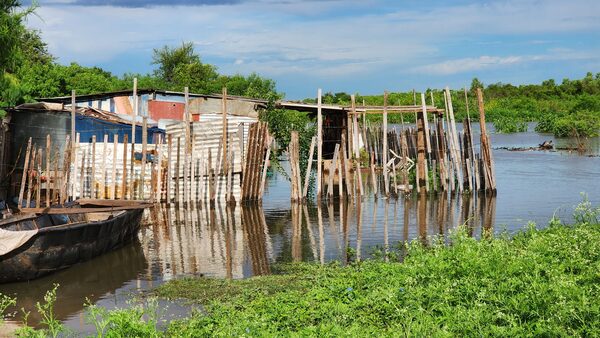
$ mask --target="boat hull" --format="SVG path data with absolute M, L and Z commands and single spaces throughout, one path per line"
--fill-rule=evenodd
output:
M 32 280 L 69 267 L 73 265 L 93 258 L 121 247 L 135 239 L 140 226 L 143 210 L 129 210 L 121 215 L 101 221 L 70 225 L 56 229 L 42 229 L 23 246 L 5 255 L 0 257 L 0 283 L 5 283 Z

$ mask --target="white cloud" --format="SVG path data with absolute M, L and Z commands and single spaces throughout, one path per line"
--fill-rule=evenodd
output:
M 267 76 L 310 76 L 329 80 L 352 75 L 386 74 L 390 76 L 401 73 L 452 74 L 469 71 L 475 71 L 536 61 L 534 56 L 519 56 L 515 46 L 503 53 L 498 52 L 507 37 L 522 37 L 528 41 L 553 41 L 547 44 L 531 43 L 538 48 L 555 48 L 561 45 L 552 35 L 559 32 L 576 38 L 578 33 L 600 32 L 600 1 L 586 0 L 559 1 L 517 0 L 492 1 L 462 5 L 443 5 L 427 10 L 406 10 L 399 4 L 374 0 L 330 1 L 266 0 L 233 5 L 197 6 L 169 6 L 134 8 L 99 6 L 95 7 L 62 5 L 39 8 L 37 12 L 43 21 L 35 17 L 29 19 L 30 26 L 40 29 L 52 52 L 63 62 L 78 61 L 85 64 L 108 63 L 120 55 L 149 54 L 153 48 L 192 40 L 203 59 L 219 60 L 220 71 L 249 73 L 255 71 Z M 503 42 L 498 44 L 480 44 L 482 40 Z M 584 53 L 597 46 L 582 46 Z M 543 56 L 547 50 L 532 52 Z M 511 56 L 493 56 L 499 54 L 518 54 Z M 565 61 L 571 56 L 564 52 Z

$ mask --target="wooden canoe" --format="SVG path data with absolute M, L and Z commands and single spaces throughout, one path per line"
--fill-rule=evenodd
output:
M 37 232 L 23 244 L 9 252 L 0 256 L 0 283 L 5 283 L 32 280 L 114 250 L 132 241 L 137 236 L 143 213 L 143 208 L 138 208 L 127 210 L 117 210 L 90 208 L 90 212 L 80 212 L 86 209 L 80 205 L 71 205 L 71 209 L 82 209 L 77 212 L 67 212 L 63 214 L 45 213 L 24 215 L 1 221 L 0 228 L 5 231 L 22 232 L 37 230 Z

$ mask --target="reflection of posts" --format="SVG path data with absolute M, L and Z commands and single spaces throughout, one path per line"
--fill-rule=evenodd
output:
M 301 209 L 297 203 L 292 203 L 292 213 L 291 217 L 292 221 L 292 247 L 291 249 L 292 259 L 294 262 L 298 262 L 302 261 L 302 243 L 301 238 L 302 218 Z
M 426 211 L 427 201 L 427 197 L 426 192 L 422 191 L 418 194 L 417 205 L 418 215 L 417 215 L 419 234 L 419 236 L 424 245 L 427 245 L 427 216 Z
M 253 275 L 263 275 L 270 274 L 270 269 L 267 248 L 267 226 L 264 218 L 263 217 L 263 208 L 259 205 L 241 205 L 243 228 L 246 235 L 252 265 Z

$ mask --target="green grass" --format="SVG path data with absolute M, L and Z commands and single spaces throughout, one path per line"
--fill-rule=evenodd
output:
M 191 318 L 171 324 L 167 331 L 170 335 L 261 336 L 289 335 L 352 336 L 396 336 L 404 334 L 415 336 L 521 336 L 534 335 L 557 336 L 596 336 L 600 334 L 600 257 L 600 225 L 598 221 L 599 209 L 594 210 L 587 203 L 576 210 L 577 225 L 567 226 L 553 220 L 547 229 L 538 230 L 533 226 L 511 238 L 507 236 L 481 241 L 468 237 L 464 229 L 453 235 L 451 247 L 439 242 L 428 248 L 415 243 L 410 245 L 404 263 L 369 261 L 348 266 L 304 264 L 288 266 L 287 276 L 269 276 L 229 282 L 204 278 L 171 281 L 157 290 L 158 295 L 174 298 L 183 297 L 200 301 L 205 305 L 206 314 L 195 313 Z
M 343 267 L 336 264 L 320 265 L 307 263 L 277 266 L 278 274 L 234 281 L 205 278 L 187 278 L 168 282 L 154 290 L 155 296 L 199 303 L 203 309 L 190 314 L 189 318 L 172 322 L 164 328 L 157 328 L 155 310 L 136 307 L 128 310 L 102 311 L 93 307 L 89 308 L 103 336 L 171 336 L 176 337 L 229 336 L 402 336 L 600 336 L 600 208 L 595 208 L 586 200 L 575 209 L 575 225 L 563 225 L 557 220 L 552 220 L 547 228 L 539 230 L 532 224 L 511 238 L 507 234 L 494 238 L 479 240 L 469 237 L 463 226 L 451 236 L 451 246 L 438 239 L 427 248 L 417 242 L 407 245 L 403 263 L 370 260 Z

